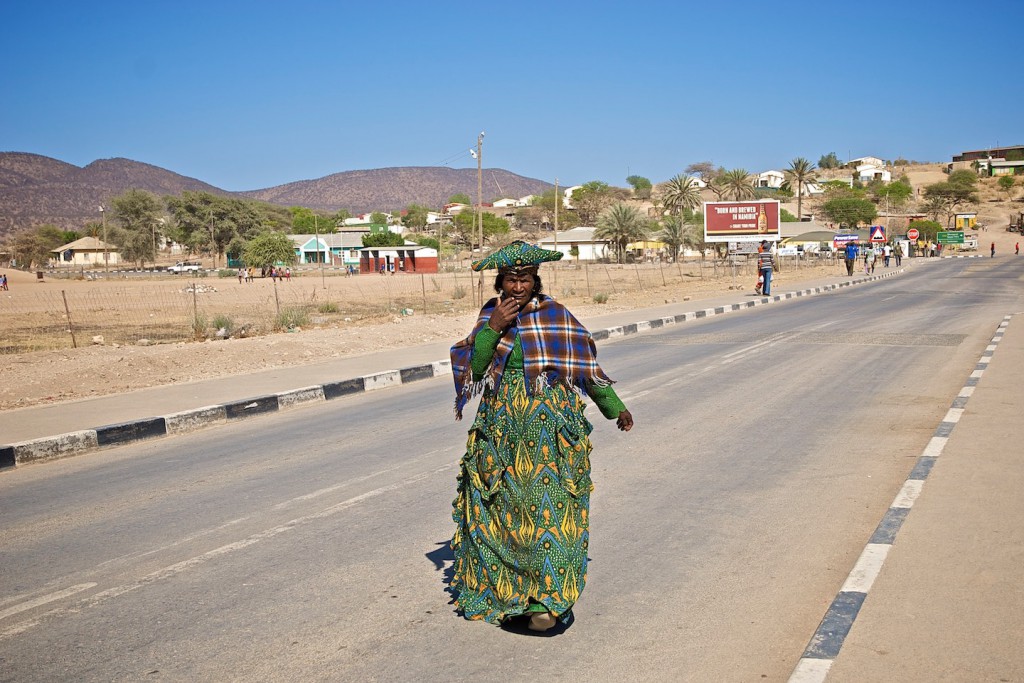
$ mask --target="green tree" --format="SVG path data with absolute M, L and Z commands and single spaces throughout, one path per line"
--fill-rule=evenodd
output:
M 913 194 L 913 190 L 909 183 L 902 180 L 889 183 L 881 183 L 877 186 L 869 188 L 878 202 L 886 202 L 889 209 L 894 210 L 898 210 L 903 207 Z
M 948 226 L 960 207 L 976 203 L 980 200 L 974 188 L 978 178 L 971 172 L 966 170 L 954 172 L 947 181 L 926 186 L 924 190 L 924 195 L 927 201 L 931 203 L 931 208 L 939 210 L 946 215 Z
M 799 218 L 791 213 L 785 209 L 780 209 L 780 222 L 799 222 Z
M 378 211 L 371 212 L 370 221 L 371 224 L 377 226 L 385 226 L 389 224 L 389 217 L 386 213 Z
M 784 175 L 796 195 L 798 208 L 797 215 L 798 220 L 803 217 L 802 210 L 802 203 L 804 191 L 806 190 L 807 186 L 817 181 L 817 176 L 815 172 L 815 166 L 808 160 L 802 157 L 799 157 L 792 160 L 788 169 L 784 170 Z
M 686 241 L 686 228 L 682 215 L 671 215 L 663 218 L 661 231 L 657 235 L 657 239 L 663 242 L 667 245 L 669 254 L 673 260 L 677 258 L 681 248 Z
M 634 196 L 639 199 L 649 199 L 651 195 L 653 185 L 649 179 L 638 175 L 631 175 L 625 180 L 633 189 Z
M 256 235 L 246 243 L 242 253 L 243 259 L 247 267 L 260 268 L 269 267 L 279 263 L 290 265 L 294 264 L 297 259 L 294 242 L 285 234 L 277 231 L 267 231 Z
M 1007 194 L 1007 200 L 1011 198 L 1012 193 L 1015 183 L 1015 179 L 1013 176 L 1005 175 L 999 177 L 997 181 L 999 188 Z
M 432 210 L 426 206 L 414 203 L 409 205 L 406 210 L 405 216 L 401 217 L 401 222 L 406 229 L 413 231 L 419 231 L 424 229 L 427 224 L 428 213 Z
M 463 193 L 457 193 L 449 198 L 447 202 L 449 204 L 456 204 L 454 203 L 469 205 L 474 204 L 467 194 Z
M 615 247 L 618 262 L 622 264 L 627 245 L 632 242 L 644 240 L 648 235 L 647 221 L 640 213 L 638 209 L 623 203 L 617 203 L 613 205 L 598 218 L 597 227 L 594 234 L 596 238 L 610 241 Z
M 173 222 L 167 232 L 168 236 L 176 242 L 188 247 L 189 253 L 207 253 L 216 258 L 224 252 L 227 245 L 237 236 L 246 240 L 269 229 L 284 231 L 291 230 L 291 213 L 283 207 L 276 207 L 263 202 L 222 197 L 208 193 L 185 191 L 179 196 L 166 196 L 164 200 Z
M 478 230 L 477 215 L 475 210 L 464 210 L 455 216 L 453 222 L 453 227 L 457 241 L 468 246 L 474 244 Z M 488 239 L 498 235 L 508 234 L 510 230 L 508 221 L 486 211 L 482 213 L 484 238 L 485 244 Z
M 836 169 L 840 168 L 842 164 L 835 152 L 831 152 L 819 158 L 818 167 L 822 169 Z
M 861 224 L 869 224 L 877 215 L 876 207 L 870 200 L 854 197 L 836 197 L 826 201 L 822 206 L 822 211 L 830 221 L 851 228 L 855 228 Z
M 288 209 L 292 217 L 290 232 L 294 234 L 331 234 L 336 232 L 337 221 L 333 215 L 321 213 L 305 207 L 293 206 Z
M 702 202 L 700 189 L 693 177 L 686 175 L 679 174 L 669 180 L 661 189 L 661 202 L 671 215 L 681 215 L 683 211 L 696 209 Z
M 593 225 L 600 214 L 618 199 L 622 199 L 607 183 L 600 181 L 590 181 L 573 191 L 571 198 L 572 204 L 578 214 L 581 225 Z
M 387 230 L 374 233 L 364 234 L 361 238 L 364 247 L 380 247 L 403 246 L 405 242 L 404 238 L 400 235 Z
M 163 226 L 161 219 L 163 212 L 162 202 L 154 195 L 143 190 L 131 189 L 111 200 L 111 217 L 116 225 L 113 235 L 113 241 L 118 245 L 123 260 L 137 262 L 140 266 L 146 261 L 155 262 L 157 239 L 162 236 Z
M 719 180 L 726 194 L 731 195 L 732 199 L 738 201 L 751 198 L 755 195 L 750 175 L 746 170 L 741 169 L 733 169 L 724 173 Z

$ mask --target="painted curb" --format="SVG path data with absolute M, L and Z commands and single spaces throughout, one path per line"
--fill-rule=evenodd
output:
M 451 360 L 445 359 L 423 364 L 261 396 L 154 417 L 147 418 L 0 446 L 0 469 L 77 455 L 102 448 L 117 446 L 136 441 L 185 433 L 228 422 L 372 391 L 451 374 Z M 885 273 L 818 287 L 759 298 L 729 305 L 695 311 L 593 331 L 592 335 L 595 341 L 612 339 L 686 322 L 806 296 L 811 296 L 899 275 L 906 269 L 902 268 Z

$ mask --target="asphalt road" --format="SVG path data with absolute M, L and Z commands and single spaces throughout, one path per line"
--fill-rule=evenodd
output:
M 1020 280 L 1009 259 L 941 261 L 875 284 L 670 327 L 600 345 L 600 358 L 637 422 L 633 432 L 621 434 L 595 410 L 591 564 L 572 628 L 554 639 L 520 636 L 454 616 L 444 589 L 456 471 L 469 421 L 452 422 L 450 380 L 431 380 L 200 432 L 15 470 L 0 478 L 0 681 L 279 680 L 364 681 L 534 679 L 741 681 L 787 679 L 814 629 L 1004 314 L 1020 309 Z

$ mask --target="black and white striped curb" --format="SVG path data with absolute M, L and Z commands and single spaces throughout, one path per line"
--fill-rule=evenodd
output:
M 279 411 L 311 403 L 320 402 L 451 374 L 450 361 L 446 359 L 424 364 L 318 385 L 235 401 L 224 405 L 213 405 L 163 416 L 146 418 L 4 445 L 0 445 L 0 468 L 73 456 L 101 448 L 123 445 L 135 441 L 183 433 L 240 419 Z M 853 285 L 875 281 L 902 273 L 903 268 L 891 272 L 773 296 L 763 296 L 753 300 L 593 331 L 591 336 L 598 341 L 634 334 L 674 324 L 713 316 L 795 298 L 825 293 Z
M 822 683 L 839 653 L 875 580 L 879 574 L 898 533 L 913 505 L 921 493 L 926 480 L 964 412 L 967 402 L 991 361 L 994 352 L 1004 335 L 1011 317 L 1005 316 L 966 382 L 933 434 L 903 485 L 877 527 L 810 640 L 790 678 L 788 683 Z

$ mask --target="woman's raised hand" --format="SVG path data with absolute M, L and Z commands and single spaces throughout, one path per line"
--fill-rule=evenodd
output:
M 507 329 L 517 316 L 519 311 L 519 306 L 515 299 L 511 297 L 502 297 L 491 313 L 488 324 L 492 330 L 500 333 Z

